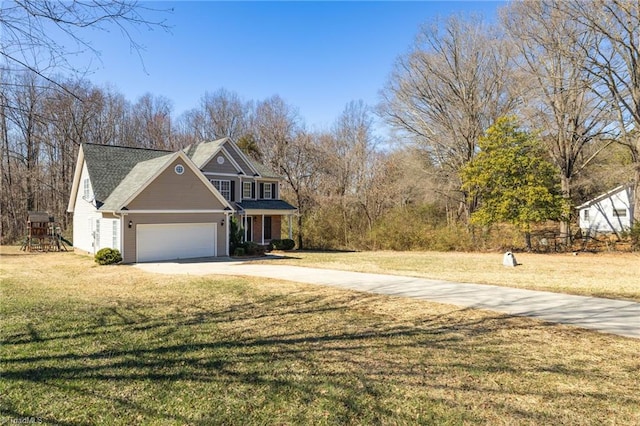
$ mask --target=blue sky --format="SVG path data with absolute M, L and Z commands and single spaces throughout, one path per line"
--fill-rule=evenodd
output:
M 198 105 L 202 94 L 222 88 L 238 93 L 243 100 L 262 100 L 276 93 L 297 109 L 309 128 L 318 130 L 328 128 L 351 100 L 362 100 L 373 107 L 379 100 L 379 91 L 384 85 L 397 57 L 409 50 L 421 24 L 438 17 L 445 17 L 453 13 L 479 13 L 491 21 L 502 2 L 474 1 L 427 2 L 200 2 L 146 3 L 142 5 L 158 8 L 173 8 L 173 12 L 162 16 L 172 28 L 171 33 L 159 31 L 133 31 L 132 36 L 146 48 L 142 53 L 144 66 L 116 29 L 109 34 L 91 33 L 92 44 L 101 54 L 99 63 L 94 60 L 93 73 L 87 78 L 97 85 L 110 84 L 133 102 L 147 92 L 168 97 L 173 103 L 175 116 Z M 86 63 L 88 56 L 74 59 Z

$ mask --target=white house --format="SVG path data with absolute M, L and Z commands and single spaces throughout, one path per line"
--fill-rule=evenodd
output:
M 625 184 L 603 194 L 576 207 L 579 212 L 579 225 L 584 235 L 593 235 L 599 233 L 617 233 L 630 229 L 633 216 L 633 199 L 632 184 Z

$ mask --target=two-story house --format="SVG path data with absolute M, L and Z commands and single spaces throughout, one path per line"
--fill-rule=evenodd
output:
M 244 230 L 245 240 L 267 245 L 272 238 L 281 238 L 282 227 L 287 224 L 290 239 L 292 218 L 296 211 L 295 207 L 280 199 L 280 184 L 282 179 L 263 165 L 257 163 L 244 154 L 232 140 L 227 138 L 214 141 L 195 144 L 176 152 L 84 143 L 80 146 L 68 209 L 73 215 L 73 241 L 75 250 L 94 253 L 105 246 L 121 250 L 124 263 L 229 255 L 229 223 L 232 216 L 237 218 Z

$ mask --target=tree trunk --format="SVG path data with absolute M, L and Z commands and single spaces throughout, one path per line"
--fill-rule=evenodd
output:
M 570 230 L 572 205 L 571 192 L 571 178 L 562 174 L 561 179 L 561 191 L 564 204 L 567 209 L 565 215 L 561 218 L 560 225 L 560 239 L 566 251 L 571 245 L 571 232 Z
M 298 237 L 297 235 L 298 243 L 298 250 L 302 250 L 303 248 L 303 240 L 302 225 L 303 219 L 301 214 L 300 213 L 297 215 L 298 231 Z
M 631 225 L 633 228 L 633 225 L 640 222 L 640 163 L 636 163 L 635 171 L 634 176 L 634 180 L 632 188 L 633 203 L 632 204 L 633 208 L 632 221 Z

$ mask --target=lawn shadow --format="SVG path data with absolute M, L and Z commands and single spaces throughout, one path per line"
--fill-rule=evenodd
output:
M 216 306 L 212 300 L 193 301 L 181 311 L 149 302 L 79 312 L 64 330 L 58 329 L 46 335 L 35 326 L 13 339 L 5 339 L 2 346 L 5 382 L 17 386 L 42 386 L 79 403 L 97 403 L 140 415 L 149 422 L 193 423 L 196 414 L 226 423 L 252 419 L 220 411 L 225 404 L 248 405 L 256 412 L 268 409 L 265 399 L 285 410 L 288 404 L 300 404 L 301 410 L 311 413 L 314 406 L 332 406 L 332 421 L 345 423 L 394 422 L 411 423 L 416 410 L 443 407 L 453 416 L 464 416 L 465 402 L 460 396 L 488 395 L 483 402 L 491 412 L 528 422 L 554 420 L 540 408 L 534 405 L 525 410 L 512 396 L 535 400 L 584 398 L 585 390 L 577 388 L 558 391 L 526 386 L 495 387 L 495 381 L 472 379 L 478 375 L 519 377 L 523 355 L 514 350 L 520 343 L 499 338 L 505 331 L 524 336 L 555 326 L 502 314 L 481 314 L 470 308 L 452 308 L 396 321 L 391 314 L 371 313 L 376 304 L 393 302 L 391 297 L 352 292 L 335 293 L 306 288 L 284 294 L 270 294 Z M 187 414 L 166 409 L 164 400 L 154 401 L 159 394 L 171 399 L 184 396 L 177 383 L 188 384 L 192 398 L 214 398 L 208 412 Z M 564 365 L 560 361 L 554 369 L 560 383 L 565 378 L 584 376 L 587 366 Z M 400 399 L 410 397 L 417 407 L 398 411 L 390 401 L 397 397 L 392 389 L 398 390 Z M 148 397 L 131 399 L 121 396 L 121 388 L 132 386 L 146 390 Z M 87 423 L 63 421 L 53 418 L 52 423 L 81 426 Z M 606 398 L 606 394 L 593 391 L 590 398 Z M 51 344 L 51 351 L 42 351 L 42 344 Z M 226 389 L 224 395 L 219 392 L 221 384 Z

